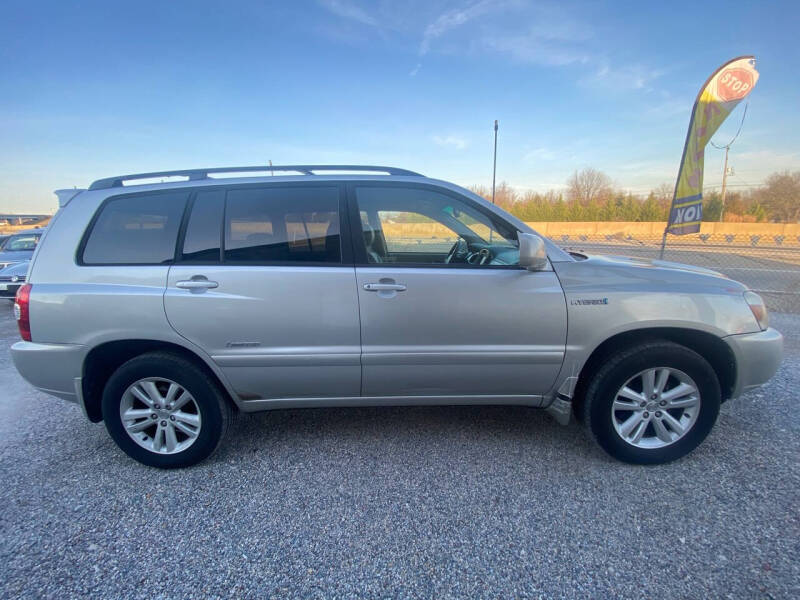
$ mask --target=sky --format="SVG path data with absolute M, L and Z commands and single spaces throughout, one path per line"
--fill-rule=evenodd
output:
M 522 190 L 561 188 L 574 170 L 592 166 L 605 172 L 623 189 L 643 194 L 662 183 L 674 184 L 694 98 L 707 77 L 724 62 L 740 55 L 755 54 L 761 78 L 751 94 L 743 131 L 731 149 L 732 187 L 758 185 L 774 170 L 800 170 L 800 52 L 797 35 L 800 2 L 706 1 L 702 2 L 458 0 L 393 1 L 333 0 L 282 2 L 144 1 L 126 2 L 7 0 L 0 6 L 0 212 L 51 212 L 57 207 L 53 189 L 88 186 L 94 179 L 117 174 L 197 167 L 274 164 L 378 164 L 402 167 L 465 185 L 491 185 L 493 120 L 500 120 L 496 178 Z M 710 147 L 706 150 L 706 192 L 721 183 L 723 152 Z M 713 138 L 725 145 L 740 123 L 744 101 Z

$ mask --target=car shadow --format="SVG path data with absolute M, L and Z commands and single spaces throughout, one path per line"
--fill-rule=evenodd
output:
M 574 421 L 564 428 L 541 409 L 515 406 L 423 406 L 401 407 L 380 407 L 286 409 L 247 414 L 238 414 L 217 457 L 223 461 L 242 449 L 248 451 L 279 450 L 281 445 L 316 443 L 321 448 L 347 443 L 367 451 L 373 448 L 427 448 L 433 451 L 448 447 L 457 447 L 463 450 L 469 445 L 489 451 L 528 452 L 544 455 L 568 454 L 573 456 L 604 455 L 585 433 L 582 426 Z

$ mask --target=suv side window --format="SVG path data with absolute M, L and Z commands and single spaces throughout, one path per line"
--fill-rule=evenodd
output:
M 216 190 L 200 191 L 195 197 L 186 230 L 181 257 L 181 262 L 194 263 L 215 263 L 221 260 L 221 240 L 225 193 L 224 189 Z
M 81 258 L 83 265 L 147 265 L 168 264 L 173 261 L 178 233 L 188 195 L 186 191 L 129 195 L 110 199 L 103 204 L 85 241 Z
M 252 264 L 298 262 L 341 263 L 341 250 L 339 224 L 339 187 L 295 186 L 232 190 L 227 193 L 225 209 L 224 262 Z
M 484 213 L 456 197 L 422 187 L 384 186 L 358 186 L 355 190 L 366 262 L 370 264 L 400 263 L 410 265 L 445 265 L 479 267 L 490 266 L 513 266 L 519 264 L 519 254 L 515 231 L 496 222 Z

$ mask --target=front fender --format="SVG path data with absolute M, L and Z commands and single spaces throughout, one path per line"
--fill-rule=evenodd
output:
M 568 332 L 564 363 L 551 395 L 563 388 L 570 391 L 588 358 L 606 340 L 623 333 L 656 329 L 690 330 L 706 333 L 720 339 L 730 335 L 759 332 L 760 328 L 743 296 L 745 286 L 729 279 L 687 271 L 588 261 L 553 264 L 565 291 L 568 314 Z

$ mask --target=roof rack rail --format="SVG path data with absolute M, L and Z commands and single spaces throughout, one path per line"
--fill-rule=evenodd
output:
M 314 175 L 316 171 L 358 171 L 384 173 L 389 175 L 406 176 L 421 176 L 420 174 L 409 170 L 392 167 L 365 165 L 295 165 L 275 166 L 266 165 L 262 166 L 222 167 L 200 169 L 193 169 L 131 174 L 100 179 L 93 182 L 88 189 L 93 190 L 109 189 L 123 186 L 123 182 L 145 179 L 182 176 L 187 177 L 190 181 L 210 178 L 208 174 L 221 173 L 232 173 L 290 171 L 300 172 L 304 175 Z

